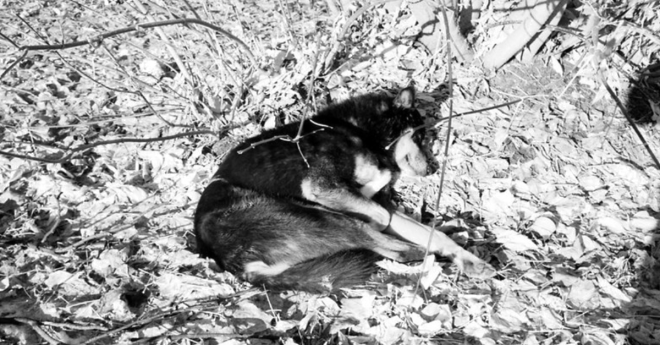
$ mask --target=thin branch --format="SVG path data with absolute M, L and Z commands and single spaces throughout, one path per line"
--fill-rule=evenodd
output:
M 260 145 L 263 144 L 277 140 L 280 140 L 291 139 L 290 136 L 286 135 L 280 135 L 262 140 L 255 143 L 250 144 L 250 146 L 242 150 L 238 150 L 237 152 L 239 155 L 254 148 L 255 147 Z
M 43 324 L 46 325 L 54 327 L 66 328 L 76 330 L 96 330 L 107 331 L 108 329 L 109 328 L 101 326 L 95 325 L 85 325 L 69 323 L 57 322 L 46 321 L 42 321 Z
M 396 0 L 380 0 L 378 1 L 374 1 L 367 4 L 361 7 L 357 10 L 354 13 L 346 22 L 339 36 L 339 41 L 344 41 L 346 33 L 349 27 L 363 14 L 368 10 L 375 6 L 383 4 L 389 2 Z
M 43 163 L 58 164 L 63 163 L 71 159 L 75 153 L 88 150 L 95 147 L 99 146 L 130 142 L 142 143 L 164 141 L 177 138 L 196 135 L 212 135 L 220 138 L 219 134 L 213 131 L 207 130 L 197 130 L 199 131 L 184 132 L 168 136 L 157 138 L 125 138 L 105 141 L 101 141 L 90 144 L 77 146 L 77 147 L 65 149 L 57 149 L 68 152 L 64 156 L 58 159 L 49 159 L 18 154 L 2 151 L 0 151 L 0 155 L 8 156 L 9 157 L 37 161 Z M 32 144 L 30 143 L 20 143 L 23 144 Z
M 648 153 L 658 169 L 660 169 L 660 162 L 653 151 L 649 144 L 641 132 L 638 128 L 635 122 L 626 109 L 616 94 L 611 88 L 605 79 L 600 69 L 597 74 L 600 81 L 605 88 L 611 97 L 616 103 L 618 107 L 623 114 L 626 118 L 646 149 Z
M 622 25 L 628 28 L 632 31 L 640 34 L 646 37 L 650 40 L 654 42 L 655 44 L 660 45 L 660 37 L 656 33 L 649 29 L 645 27 L 643 27 L 637 23 L 624 19 L 615 22 L 611 22 L 607 21 L 606 23 L 614 26 Z
M 447 133 L 445 144 L 444 156 L 442 162 L 440 180 L 436 201 L 434 206 L 436 214 L 437 214 L 443 189 L 450 142 L 451 136 L 451 127 L 453 116 L 453 79 L 452 66 L 451 37 L 449 32 L 447 11 L 445 3 L 445 0 L 442 0 L 440 5 L 445 27 L 445 41 L 447 65 L 448 93 L 448 100 L 449 114 L 448 118 Z M 434 233 L 437 222 L 437 215 L 434 216 L 431 223 L 432 232 L 430 230 L 425 252 L 424 257 L 428 256 L 430 247 L 434 236 Z M 421 282 L 421 274 L 415 286 L 415 297 Z M 422 266 L 422 273 L 424 270 Z
M 413 128 L 410 130 L 403 133 L 384 148 L 388 150 L 399 140 L 403 137 L 411 132 L 415 133 L 414 132 L 423 128 L 435 128 L 439 127 L 440 123 L 449 120 L 451 116 L 441 118 L 437 121 L 431 124 L 423 124 Z M 524 99 L 522 98 L 516 100 L 488 107 L 456 114 L 453 115 L 453 118 L 484 112 L 490 110 L 508 106 L 521 102 Z
M 368 3 L 356 10 L 353 15 L 346 20 L 342 29 L 329 52 L 325 58 L 324 61 L 325 68 L 327 69 L 331 66 L 334 59 L 342 44 L 345 39 L 346 33 L 348 30 L 357 19 L 368 10 L 378 5 L 396 0 L 380 0 Z
M 55 53 L 65 63 L 82 75 L 94 82 L 112 91 L 126 93 L 135 95 L 141 98 L 153 113 L 162 121 L 167 125 L 171 127 L 177 127 L 190 128 L 193 126 L 183 125 L 177 125 L 170 122 L 163 117 L 151 104 L 142 91 L 132 91 L 124 89 L 116 89 L 108 86 L 97 80 L 67 61 L 57 50 Z M 121 72 L 122 72 L 131 80 L 135 80 L 118 61 L 118 60 L 102 41 L 99 41 L 99 45 L 102 45 L 107 54 L 111 57 Z M 34 30 L 29 24 L 19 16 L 19 17 L 31 30 L 45 41 L 48 41 L 43 37 L 41 37 L 39 32 Z M 9 71 L 16 64 L 12 64 L 5 72 Z M 28 53 L 25 49 L 23 57 Z
M 300 146 L 300 142 L 298 139 L 295 143 L 297 147 L 299 153 L 304 162 L 308 169 L 311 168 L 311 167 L 308 162 L 308 161 L 305 156 Z M 321 128 L 320 130 L 322 130 Z
M 168 43 L 170 40 L 169 38 L 162 29 L 159 27 L 155 29 L 156 33 L 165 44 L 166 48 L 170 55 L 177 65 L 182 74 L 185 79 L 192 84 L 194 84 L 191 74 L 187 65 L 183 63 L 182 59 L 175 49 Z M 134 0 L 133 2 L 139 11 L 150 20 L 154 20 L 153 16 L 147 10 L 143 4 L 141 0 Z
M 20 45 L 19 45 L 12 40 L 12 39 L 5 35 L 0 32 L 0 37 L 7 41 L 15 47 L 18 48 L 20 48 Z
M 314 84 L 316 77 L 316 73 L 318 58 L 320 50 L 320 41 L 321 33 L 319 32 L 316 37 L 316 49 L 312 66 L 312 72 L 310 77 L 309 84 L 307 90 L 307 98 L 305 101 L 305 111 L 302 118 L 296 137 L 293 139 L 297 141 L 301 136 L 302 131 L 305 120 L 309 117 L 309 113 L 311 108 L 310 101 L 314 92 Z
M 66 247 L 62 248 L 58 248 L 53 251 L 59 254 L 66 253 L 89 242 L 102 239 L 106 237 L 129 229 L 136 225 L 132 223 L 123 226 L 115 228 L 111 230 L 91 236 L 83 238 L 72 244 Z
M 158 204 L 149 207 L 143 210 L 137 210 L 141 207 L 140 205 L 145 203 L 149 200 L 157 197 L 157 193 L 136 202 L 132 205 L 132 209 L 127 212 L 136 215 L 131 219 L 122 219 L 113 223 L 108 226 L 111 230 L 103 230 L 95 235 L 87 237 L 84 237 L 73 243 L 63 248 L 57 248 L 53 251 L 58 254 L 69 252 L 89 242 L 102 239 L 129 229 L 135 226 L 136 222 L 148 214 L 152 214 L 154 217 L 158 217 L 166 213 L 166 212 L 159 213 L 155 211 L 159 208 Z M 108 215 L 103 215 L 103 217 L 96 218 L 88 223 L 89 227 L 101 222 L 107 219 Z M 169 191 L 173 187 L 177 185 L 180 179 L 174 183 L 161 192 Z M 189 207 L 191 203 L 182 206 L 184 208 Z M 124 225 L 119 226 L 117 225 L 121 223 Z
M 7 74 L 18 64 L 27 56 L 28 52 L 27 50 L 24 50 L 21 56 L 15 61 L 1 74 L 0 75 L 0 80 L 2 80 L 6 74 Z
M 150 323 L 156 320 L 159 320 L 171 316 L 189 312 L 199 311 L 200 307 L 196 306 L 178 310 L 176 310 L 160 313 L 150 317 L 138 320 L 115 329 L 111 330 L 100 335 L 89 339 L 81 344 L 83 345 L 96 343 L 100 340 L 109 337 L 113 336 L 118 333 L 127 329 L 134 328 L 134 327 Z
M 316 77 L 317 64 L 320 50 L 320 33 L 318 33 L 316 37 L 316 49 L 312 66 L 312 70 L 307 92 L 307 97 L 305 101 L 305 110 L 303 114 L 303 117 L 300 122 L 296 136 L 292 138 L 288 135 L 280 135 L 269 138 L 250 144 L 250 146 L 242 150 L 237 151 L 238 154 L 242 154 L 247 151 L 252 149 L 259 145 L 278 140 L 288 141 L 296 144 L 300 154 L 308 168 L 310 167 L 307 160 L 303 154 L 299 144 L 301 139 L 329 127 L 325 125 L 312 122 L 322 127 L 304 135 L 302 134 L 304 123 L 307 119 L 311 108 L 310 101 L 314 92 L 313 88 Z
M 22 46 L 21 49 L 32 50 L 58 50 L 67 49 L 75 47 L 87 45 L 93 42 L 122 34 L 140 30 L 146 28 L 152 28 L 180 24 L 196 24 L 201 25 L 221 33 L 230 39 L 235 41 L 244 49 L 253 64 L 255 59 L 248 46 L 237 37 L 222 28 L 204 21 L 194 18 L 184 18 L 182 19 L 177 19 L 140 24 L 137 24 L 133 27 L 127 27 L 100 34 L 86 41 L 76 41 L 54 45 L 34 45 Z
M 24 318 L 15 318 L 16 321 L 29 325 L 33 330 L 37 333 L 47 342 L 52 345 L 56 345 L 61 343 L 59 342 L 65 342 L 60 340 L 55 339 L 47 333 L 38 325 L 36 321 L 30 319 Z
M 31 131 L 40 131 L 45 129 L 58 128 L 56 129 L 72 128 L 87 127 L 92 125 L 105 124 L 103 123 L 113 122 L 124 119 L 131 118 L 137 119 L 141 118 L 155 115 L 154 113 L 149 112 L 133 115 L 116 115 L 103 120 L 89 121 L 81 123 L 69 124 L 45 125 L 29 126 L 25 127 L 21 126 L 20 129 Z M 19 126 L 6 126 L 6 128 L 10 128 L 18 130 Z M 11 143 L 19 143 L 21 142 L 5 141 L 0 141 L 0 142 Z M 178 109 L 179 112 L 181 108 L 171 108 L 174 109 Z M 50 147 L 54 147 L 53 145 L 49 145 Z
M 154 338 L 140 339 L 133 344 L 148 343 L 159 343 L 158 340 L 164 340 L 166 339 L 170 341 L 175 340 L 195 339 L 198 338 L 202 339 L 209 338 L 216 338 L 216 340 L 221 339 L 225 341 L 236 339 L 245 339 L 250 338 L 253 336 L 245 334 L 227 333 L 204 332 L 196 333 L 174 334 L 174 332 L 169 332 Z
M 139 97 L 144 101 L 146 105 L 162 122 L 171 127 L 185 127 L 189 128 L 192 126 L 180 125 L 176 125 L 165 119 L 159 112 L 155 110 L 151 103 L 147 98 L 142 91 L 138 89 L 139 90 L 132 92 Z M 120 70 L 128 77 L 131 82 L 135 79 L 128 72 L 125 67 L 120 64 L 117 58 L 107 46 L 102 42 L 100 43 L 105 51 L 115 63 Z M 187 70 L 183 70 L 186 74 L 187 74 Z
M 269 138 L 250 144 L 250 146 L 242 150 L 238 150 L 236 153 L 241 154 L 252 149 L 257 146 L 270 142 L 277 140 L 281 140 L 290 142 L 294 143 L 298 143 L 301 139 L 305 137 L 316 133 L 317 132 L 322 131 L 326 128 L 332 128 L 327 126 L 321 125 L 325 127 L 323 127 L 301 136 L 297 138 L 292 138 L 288 135 L 280 135 Z
M 188 0 L 183 0 L 183 1 L 186 5 L 188 7 L 188 11 L 189 9 L 197 19 L 201 20 L 201 19 L 200 15 L 196 12 L 194 8 L 190 3 Z
M 253 66 L 256 63 L 255 58 L 247 45 L 237 37 L 222 28 L 204 21 L 194 18 L 177 19 L 140 24 L 138 24 L 133 27 L 128 27 L 103 33 L 96 36 L 85 41 L 76 41 L 58 44 L 33 45 L 21 46 L 19 48 L 25 51 L 52 50 L 62 50 L 87 45 L 93 45 L 107 38 L 147 28 L 152 28 L 180 24 L 195 24 L 207 27 L 222 34 L 228 38 L 234 41 L 242 47 Z M 2 76 L 6 74 L 9 69 L 7 69 Z M 9 67 L 13 68 L 15 64 Z M 28 23 L 24 21 L 28 27 Z

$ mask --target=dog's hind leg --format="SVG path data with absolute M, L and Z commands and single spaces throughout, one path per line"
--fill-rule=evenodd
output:
M 461 247 L 445 234 L 420 223 L 409 217 L 397 211 L 392 217 L 390 225 L 386 231 L 387 232 L 411 242 L 423 248 L 427 247 L 431 236 L 430 248 L 430 252 L 450 258 L 465 274 L 471 277 L 482 278 L 487 278 L 492 277 L 495 273 L 495 269 L 487 263 Z

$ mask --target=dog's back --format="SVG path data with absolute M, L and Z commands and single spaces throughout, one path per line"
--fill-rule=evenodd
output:
M 370 222 L 375 229 L 382 230 L 387 226 L 390 216 L 387 206 L 383 200 L 378 204 L 371 199 L 386 200 L 392 185 L 402 171 L 415 175 L 425 175 L 427 171 L 427 159 L 420 147 L 423 130 L 415 133 L 406 131 L 424 122 L 413 105 L 414 93 L 413 89 L 404 89 L 394 98 L 380 94 L 363 95 L 328 107 L 302 125 L 301 137 L 295 142 L 275 138 L 294 138 L 298 133 L 301 123 L 293 123 L 267 131 L 258 136 L 248 139 L 230 152 L 220 166 L 215 176 L 226 180 L 233 184 L 274 196 L 283 196 L 309 200 L 339 211 L 354 215 Z M 392 149 L 384 147 L 394 142 Z
M 280 195 L 302 197 L 301 183 L 307 176 L 335 180 L 336 185 L 351 184 L 354 170 L 356 169 L 355 158 L 359 154 L 376 165 L 399 172 L 396 163 L 384 148 L 374 143 L 363 130 L 334 118 L 328 118 L 320 125 L 308 120 L 303 124 L 302 139 L 295 143 L 285 140 L 275 140 L 252 147 L 250 146 L 277 136 L 296 137 L 300 123 L 291 123 L 266 132 L 260 135 L 246 140 L 230 152 L 220 166 L 215 176 L 239 185 L 271 195 Z

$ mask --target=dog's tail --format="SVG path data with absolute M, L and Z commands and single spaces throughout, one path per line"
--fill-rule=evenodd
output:
M 311 259 L 295 265 L 277 275 L 271 276 L 258 276 L 251 279 L 252 284 L 259 287 L 263 285 L 267 288 L 275 291 L 290 290 L 298 290 L 316 293 L 336 292 L 341 288 L 362 285 L 376 272 L 378 268 L 375 263 L 384 257 L 368 249 L 348 249 L 334 253 Z

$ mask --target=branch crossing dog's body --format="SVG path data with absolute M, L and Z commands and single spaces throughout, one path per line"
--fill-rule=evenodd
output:
M 393 210 L 391 203 L 391 187 L 401 172 L 413 175 L 426 175 L 427 160 L 420 148 L 424 133 L 409 131 L 424 121 L 413 107 L 414 91 L 409 88 L 403 90 L 394 98 L 381 95 L 360 96 L 327 108 L 303 124 L 300 138 L 295 142 L 272 138 L 282 136 L 293 138 L 298 134 L 300 123 L 292 123 L 263 133 L 244 142 L 229 153 L 200 199 L 194 220 L 199 253 L 214 259 L 221 268 L 240 275 L 248 281 L 274 289 L 296 289 L 316 292 L 333 291 L 339 288 L 364 283 L 376 270 L 375 262 L 384 257 L 399 261 L 420 257 L 420 247 L 433 235 L 431 252 L 451 257 L 467 274 L 479 277 L 488 277 L 494 272 L 490 266 L 455 244 L 451 239 Z M 384 234 L 383 230 L 412 243 L 400 241 Z

